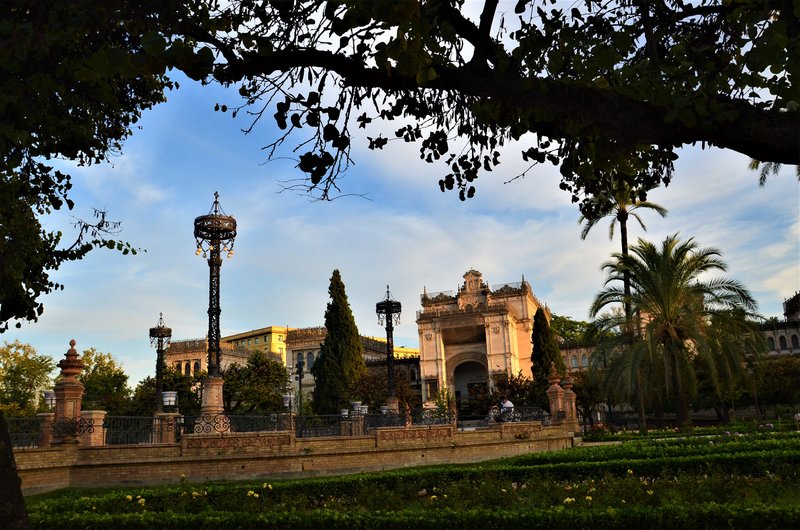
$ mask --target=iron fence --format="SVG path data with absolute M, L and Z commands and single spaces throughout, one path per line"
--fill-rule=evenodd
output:
M 151 444 L 161 442 L 160 433 L 164 432 L 177 431 L 175 419 L 169 418 L 147 417 L 117 416 L 105 416 L 103 423 L 103 445 Z
M 7 424 L 12 446 L 12 448 L 31 448 L 38 447 L 40 428 L 40 422 L 38 418 L 34 417 L 12 417 L 10 418 L 5 418 Z

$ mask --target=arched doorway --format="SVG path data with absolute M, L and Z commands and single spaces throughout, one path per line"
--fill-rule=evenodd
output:
M 484 364 L 476 361 L 467 361 L 461 363 L 455 367 L 453 374 L 453 391 L 460 416 L 485 415 L 485 411 L 479 409 L 480 398 L 488 393 L 488 377 L 487 370 Z

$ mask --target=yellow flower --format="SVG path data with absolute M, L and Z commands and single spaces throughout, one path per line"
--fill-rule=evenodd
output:
M 649 495 L 653 495 L 654 493 L 654 491 L 652 490 L 647 490 L 647 494 Z
M 127 501 L 132 501 L 132 497 L 131 495 L 127 495 L 126 498 Z
M 255 492 L 251 490 L 247 492 L 247 496 L 254 496 L 255 494 Z
M 431 495 L 429 499 L 432 500 L 432 501 L 437 499 L 437 496 L 435 495 Z
M 258 493 L 254 493 L 254 498 L 259 498 L 259 494 Z
M 632 469 L 628 469 L 627 472 L 628 475 L 633 475 L 633 471 Z
M 272 490 L 272 485 L 267 483 L 264 483 L 262 487 L 264 489 Z
M 594 499 L 590 496 L 586 496 L 585 499 L 588 502 L 590 502 Z
M 138 500 L 138 504 L 142 506 L 146 505 L 145 504 L 145 499 L 143 498 L 141 498 Z
M 570 504 L 575 502 L 575 498 L 569 497 L 568 497 L 564 499 L 563 503 L 566 504 Z

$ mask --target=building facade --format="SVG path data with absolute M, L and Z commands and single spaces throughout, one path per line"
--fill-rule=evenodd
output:
M 796 355 L 800 354 L 800 291 L 790 298 L 784 301 L 783 305 L 784 309 L 784 321 L 774 320 L 766 322 L 759 327 L 767 342 L 768 355 L 772 356 L 785 355 Z
M 549 322 L 551 312 L 534 294 L 529 282 L 507 283 L 489 287 L 478 270 L 469 270 L 463 276 L 464 281 L 457 291 L 429 293 L 425 291 L 421 296 L 422 310 L 416 314 L 420 341 L 420 365 L 423 401 L 431 401 L 441 389 L 447 388 L 461 405 L 466 405 L 471 396 L 486 390 L 494 374 L 531 376 L 531 339 L 533 318 L 537 311 L 544 311 Z

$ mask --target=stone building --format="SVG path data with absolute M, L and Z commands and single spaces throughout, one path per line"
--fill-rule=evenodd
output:
M 305 397 L 314 389 L 314 380 L 310 370 L 319 355 L 320 346 L 327 334 L 326 327 L 295 328 L 276 326 L 269 326 L 223 337 L 220 341 L 221 357 L 221 366 L 223 370 L 231 364 L 246 364 L 249 354 L 254 350 L 260 350 L 280 362 L 296 376 L 298 359 L 303 358 L 304 369 L 301 387 Z M 204 339 L 174 340 L 166 352 L 166 364 L 182 373 L 193 374 L 207 370 L 207 341 Z M 365 361 L 374 364 L 386 361 L 386 338 L 361 337 Z M 419 349 L 400 346 L 394 346 L 394 357 L 406 364 L 412 377 L 418 378 L 419 370 L 418 364 Z
M 768 321 L 761 325 L 760 329 L 767 342 L 768 355 L 772 356 L 783 355 L 796 355 L 800 354 L 800 291 L 790 298 L 784 301 L 783 305 L 784 309 L 784 321 L 776 320 Z
M 422 310 L 416 314 L 420 341 L 420 364 L 423 401 L 432 400 L 442 387 L 449 389 L 460 405 L 466 405 L 471 394 L 480 393 L 488 387 L 492 374 L 498 374 L 531 376 L 531 337 L 534 314 L 543 310 L 549 322 L 551 312 L 534 294 L 530 285 L 523 277 L 521 282 L 500 284 L 490 287 L 483 280 L 480 271 L 470 270 L 463 275 L 464 281 L 456 292 L 448 291 L 431 293 L 425 292 L 421 295 Z

